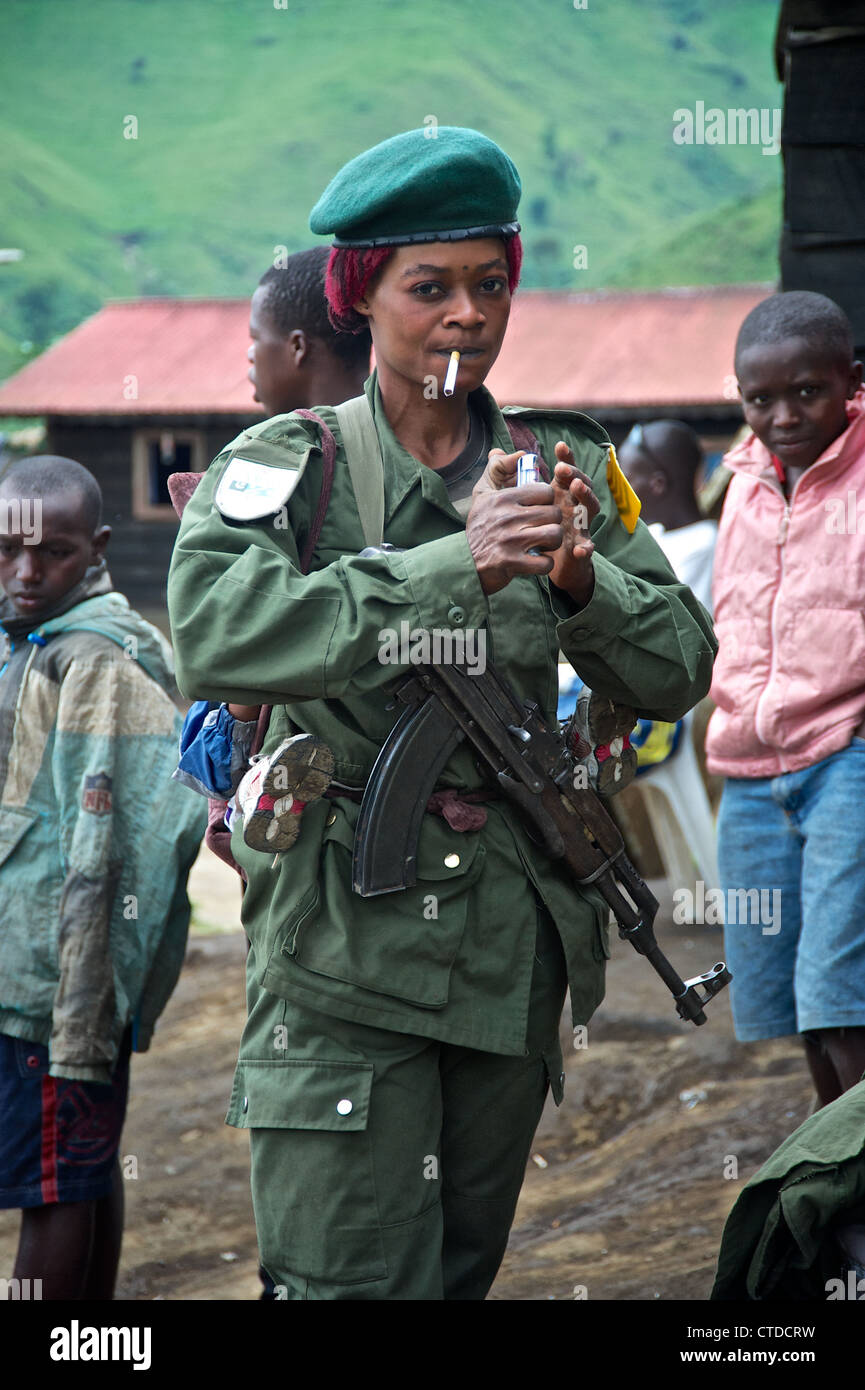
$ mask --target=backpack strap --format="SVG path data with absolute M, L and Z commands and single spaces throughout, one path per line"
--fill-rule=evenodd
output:
M 550 473 L 541 453 L 539 442 L 528 426 L 504 414 L 504 419 L 515 448 L 536 454 L 538 458 L 540 472 L 545 481 L 550 482 Z M 464 520 L 467 518 L 473 499 L 471 494 L 451 502 L 454 508 Z
M 318 540 L 328 508 L 333 484 L 336 443 L 332 432 L 319 415 L 309 409 L 299 409 L 294 413 L 319 425 L 321 437 L 320 444 L 323 458 L 322 481 L 318 503 L 304 550 L 300 560 L 301 573 L 307 574 L 315 545 Z
M 295 413 L 319 425 L 321 434 L 320 445 L 323 459 L 322 480 L 318 503 L 304 550 L 299 562 L 302 573 L 308 573 L 314 548 L 318 540 L 328 508 L 333 484 L 336 443 L 332 432 L 319 415 L 302 408 Z M 225 825 L 224 818 L 227 802 L 210 798 L 209 803 L 208 823 L 204 838 L 207 845 L 216 856 L 237 871 L 245 885 L 246 875 L 234 858 L 230 849 L 230 832 Z M 178 514 L 182 516 L 182 511 L 204 474 L 172 474 L 169 479 L 169 492 Z M 260 752 L 269 727 L 273 706 L 263 705 L 260 709 L 250 752 L 251 757 Z
M 204 472 L 176 472 L 169 475 L 167 479 L 167 486 L 170 498 L 178 517 L 182 517 L 183 511 L 185 507 L 204 475 Z
M 321 489 L 315 514 L 300 562 L 301 573 L 307 574 L 314 549 L 320 535 L 329 504 L 333 483 L 336 446 L 334 435 L 319 415 L 307 409 L 299 409 L 294 413 L 315 423 L 320 427 L 323 462 Z M 251 749 L 251 757 L 260 752 L 269 727 L 272 707 L 265 705 L 261 707 Z
M 550 473 L 546 463 L 543 458 L 538 440 L 528 426 L 514 418 L 504 415 L 504 420 L 516 449 L 520 449 L 537 455 L 541 474 L 546 482 L 550 482 Z
M 384 510 L 384 468 L 376 429 L 366 396 L 362 395 L 334 407 L 339 425 L 366 545 L 380 544 L 383 536 Z M 323 458 L 322 484 L 316 512 L 300 562 L 301 573 L 307 573 L 314 549 L 320 534 L 328 508 L 333 484 L 336 443 L 332 432 L 319 415 L 309 409 L 300 409 L 294 413 L 318 424 L 321 432 L 321 446 Z M 268 730 L 272 706 L 262 706 L 257 725 L 251 753 L 260 751 Z
M 381 545 L 383 537 L 384 515 L 384 468 L 377 432 L 367 397 L 363 394 L 335 407 L 366 546 Z

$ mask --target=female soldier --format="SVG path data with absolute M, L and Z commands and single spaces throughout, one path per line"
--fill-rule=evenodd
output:
M 227 1122 L 251 1129 L 253 1197 L 262 1263 L 290 1299 L 484 1299 L 502 1259 L 530 1145 L 550 1083 L 558 1104 L 564 1080 L 557 1026 L 569 982 L 574 1025 L 585 1024 L 602 997 L 607 913 L 597 894 L 581 892 L 526 834 L 518 814 L 502 800 L 423 816 L 415 887 L 367 899 L 351 891 L 352 849 L 360 792 L 396 716 L 393 685 L 409 671 L 408 639 L 436 628 L 472 632 L 516 691 L 554 719 L 559 647 L 593 689 L 650 717 L 674 721 L 707 692 L 714 648 L 709 620 L 640 523 L 624 527 L 608 485 L 609 442 L 601 427 L 575 412 L 518 411 L 555 467 L 554 480 L 513 489 L 516 455 L 503 414 L 482 384 L 499 352 L 519 271 L 518 174 L 506 154 L 475 130 L 441 128 L 398 135 L 355 159 L 333 180 L 311 216 L 312 231 L 336 234 L 327 287 L 331 310 L 342 326 L 370 325 L 377 365 L 364 390 L 384 465 L 383 549 L 361 555 L 364 536 L 338 416 L 326 406 L 318 412 L 337 440 L 331 495 L 322 525 L 323 436 L 317 423 L 293 413 L 254 427 L 219 454 L 186 509 L 172 563 L 169 598 L 180 686 L 189 697 L 274 706 L 264 754 L 299 730 L 320 736 L 336 756 L 331 796 L 308 804 L 297 844 L 273 863 L 234 834 L 231 848 L 248 875 L 242 916 L 250 940 L 247 1019 Z M 485 795 L 483 776 L 463 744 L 439 781 L 443 791 Z M 442 391 L 452 351 L 461 353 L 453 395 Z M 577 503 L 591 515 L 592 540 L 579 528 Z

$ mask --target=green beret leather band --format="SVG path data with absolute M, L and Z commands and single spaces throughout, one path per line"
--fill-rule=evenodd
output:
M 487 224 L 468 228 L 404 234 L 356 240 L 334 237 L 333 246 L 339 248 L 370 248 L 387 245 L 398 245 L 437 242 L 448 242 L 489 237 L 501 237 L 508 238 L 519 233 L 521 225 L 517 222 Z

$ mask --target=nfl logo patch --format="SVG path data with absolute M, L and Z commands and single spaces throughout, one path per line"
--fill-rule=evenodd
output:
M 82 804 L 83 810 L 99 815 L 110 814 L 112 806 L 112 798 L 111 794 L 112 780 L 103 772 L 92 776 L 85 777 Z

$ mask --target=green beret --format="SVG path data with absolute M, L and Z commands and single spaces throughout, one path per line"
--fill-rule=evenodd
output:
M 310 230 L 317 235 L 332 234 L 335 246 L 364 247 L 405 243 L 457 240 L 487 236 L 512 236 L 519 231 L 516 213 L 522 188 L 515 165 L 493 141 L 473 129 L 444 126 L 410 131 L 388 139 L 352 159 L 334 177 L 310 214 Z

